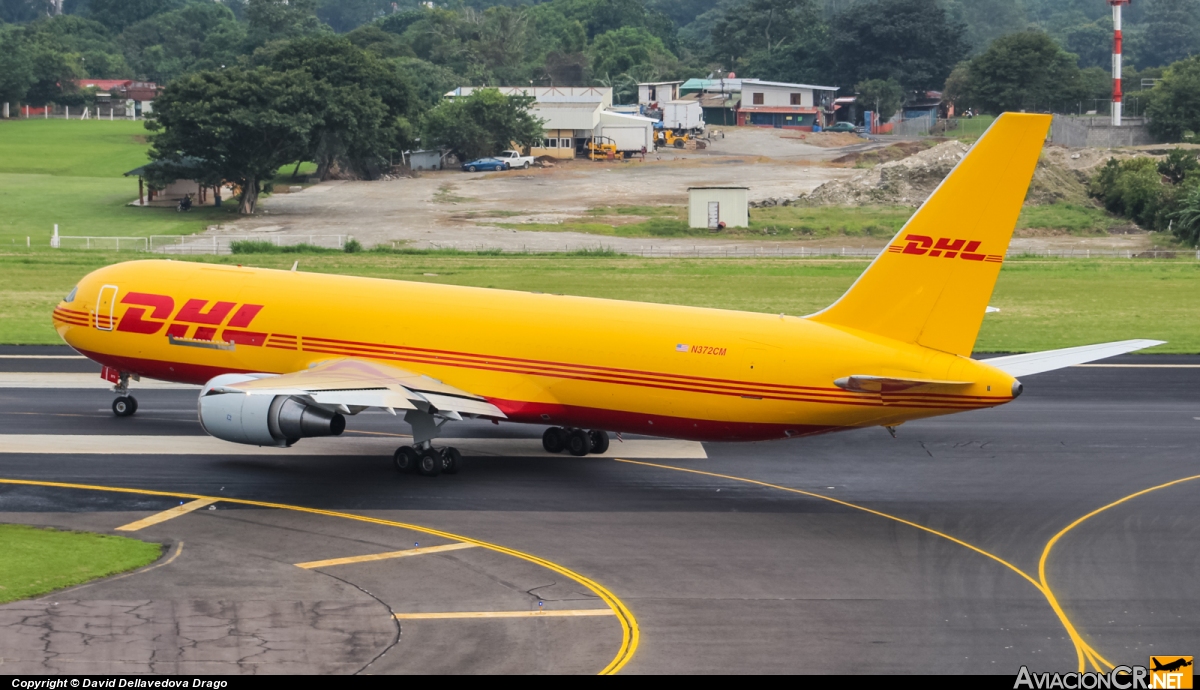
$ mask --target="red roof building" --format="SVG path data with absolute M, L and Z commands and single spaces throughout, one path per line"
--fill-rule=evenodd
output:
M 80 89 L 87 88 L 97 88 L 101 94 L 106 94 L 115 99 L 143 102 L 153 101 L 159 90 L 158 84 L 151 82 L 128 80 L 82 79 L 76 80 L 76 84 Z

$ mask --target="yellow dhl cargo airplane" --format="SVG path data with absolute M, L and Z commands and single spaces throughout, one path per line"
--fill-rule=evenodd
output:
M 230 442 L 287 447 L 303 437 L 341 434 L 347 416 L 372 408 L 403 412 L 415 443 L 395 451 L 396 467 L 429 475 L 458 470 L 459 451 L 431 445 L 444 423 L 469 417 L 551 425 L 542 438 L 547 451 L 605 452 L 609 430 L 697 440 L 746 441 L 786 438 L 870 426 L 894 427 L 905 421 L 1004 404 L 1018 397 L 1023 386 L 1014 378 L 1148 347 L 1161 341 L 1135 340 L 976 361 L 970 355 L 1051 119 L 1040 115 L 1006 114 L 999 118 L 844 296 L 828 308 L 805 318 L 432 284 L 166 261 L 133 261 L 89 273 L 54 311 L 54 323 L 65 342 L 105 367 L 103 374 L 116 384 L 114 410 L 120 416 L 137 411 L 127 387 L 131 376 L 200 384 L 199 418 L 207 433 Z

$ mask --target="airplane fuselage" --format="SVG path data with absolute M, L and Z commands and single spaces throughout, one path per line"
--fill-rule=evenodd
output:
M 796 317 L 413 282 L 170 261 L 132 261 L 99 269 L 81 280 L 72 301 L 58 304 L 53 319 L 60 336 L 75 349 L 103 365 L 149 378 L 198 384 L 225 373 L 289 373 L 335 358 L 374 359 L 427 375 L 487 399 L 515 422 L 584 427 L 689 439 L 739 441 L 784 438 L 857 427 L 883 425 L 1006 403 L 1013 399 L 1014 378 L 981 362 L 916 345 Z M 853 374 L 970 382 L 966 385 L 888 392 L 852 391 L 836 386 L 833 381 Z

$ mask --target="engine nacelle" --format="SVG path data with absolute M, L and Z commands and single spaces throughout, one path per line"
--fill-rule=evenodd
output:
M 261 375 L 228 374 L 215 377 L 202 388 L 199 401 L 199 417 L 201 425 L 207 433 L 223 440 L 250 445 L 288 447 L 301 437 L 338 436 L 345 430 L 345 419 L 343 415 L 308 404 L 292 396 L 215 392 L 213 388 L 265 377 Z

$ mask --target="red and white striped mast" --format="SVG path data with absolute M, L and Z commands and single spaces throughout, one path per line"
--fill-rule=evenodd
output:
M 1112 102 L 1112 126 L 1122 126 L 1122 88 L 1121 84 L 1122 76 L 1122 6 L 1131 2 L 1131 0 L 1109 0 L 1113 13 L 1114 37 L 1112 63 L 1113 81 L 1114 79 Z

